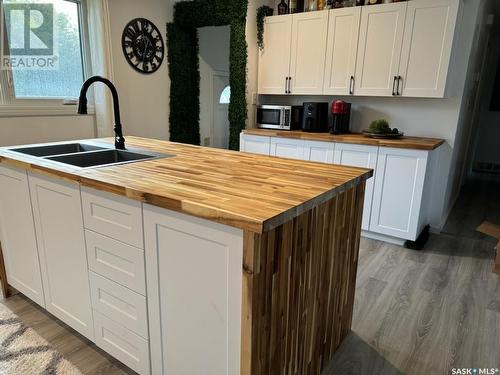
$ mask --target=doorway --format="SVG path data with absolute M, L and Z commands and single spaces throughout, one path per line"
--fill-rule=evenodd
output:
M 198 29 L 199 39 L 200 94 L 200 133 L 202 145 L 212 147 L 227 149 L 229 146 L 229 129 L 230 125 L 228 115 L 230 94 L 229 83 L 229 64 L 230 30 L 230 26 L 219 26 L 215 27 L 203 27 Z
M 211 146 L 217 148 L 228 149 L 229 145 L 229 109 L 230 97 L 229 72 L 214 72 L 212 76 L 212 111 L 211 134 Z

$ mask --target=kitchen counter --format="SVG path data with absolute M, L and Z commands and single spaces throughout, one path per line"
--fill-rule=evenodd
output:
M 435 149 L 442 145 L 445 141 L 441 139 L 416 137 L 404 137 L 400 139 L 376 139 L 367 137 L 362 134 L 356 133 L 344 135 L 332 135 L 328 133 L 311 133 L 299 131 L 285 131 L 261 129 L 245 129 L 242 134 L 262 136 L 278 137 L 319 141 L 368 145 L 408 149 L 426 150 L 430 151 Z
M 271 230 L 307 211 L 330 200 L 338 194 L 363 182 L 372 176 L 373 172 L 365 169 L 290 160 L 201 147 L 156 140 L 133 137 L 127 137 L 127 145 L 176 156 L 170 158 L 153 160 L 93 169 L 81 169 L 6 150 L 0 148 L 0 161 L 14 166 L 79 182 L 81 185 L 121 195 L 160 207 L 259 233 Z M 112 143 L 113 139 L 97 139 L 90 141 Z
M 3 280 L 141 375 L 195 373 L 257 375 L 281 373 L 286 374 L 320 375 L 351 329 L 366 181 L 373 175 L 373 170 L 269 157 L 128 136 L 126 146 L 174 156 L 165 158 L 90 169 L 78 168 L 0 148 L 0 233 L 8 280 Z M 86 144 L 113 143 L 112 139 L 81 141 Z

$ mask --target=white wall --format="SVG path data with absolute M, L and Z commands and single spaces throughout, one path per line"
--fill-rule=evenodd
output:
M 173 11 L 171 0 L 109 0 L 110 25 L 112 45 L 114 80 L 120 95 L 123 128 L 125 137 L 131 135 L 163 139 L 169 139 L 169 102 L 170 81 L 168 75 L 168 69 L 167 56 L 165 55 L 164 62 L 158 71 L 150 75 L 145 75 L 135 71 L 127 62 L 122 51 L 121 41 L 123 30 L 127 23 L 135 18 L 142 17 L 149 19 L 157 26 L 166 44 L 166 24 L 171 21 Z
M 213 122 L 213 94 L 212 75 L 217 72 L 224 72 L 229 73 L 230 26 L 221 26 L 219 27 L 204 27 L 199 29 L 199 58 L 200 80 L 200 133 L 202 145 L 206 138 L 213 138 L 211 126 Z
M 0 118 L 0 147 L 16 145 L 56 141 L 95 138 L 95 121 L 94 116 L 76 116 L 58 116 L 48 117 L 44 116 L 32 117 L 26 117 Z

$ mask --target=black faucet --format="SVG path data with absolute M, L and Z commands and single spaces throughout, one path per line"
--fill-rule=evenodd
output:
M 103 77 L 99 76 L 93 76 L 85 81 L 81 89 L 79 100 L 78 109 L 78 114 L 84 115 L 88 114 L 87 105 L 88 103 L 86 95 L 88 90 L 90 86 L 96 82 L 100 82 L 106 84 L 111 91 L 113 99 L 114 116 L 115 122 L 114 128 L 115 136 L 115 148 L 121 150 L 125 150 L 125 140 L 123 136 L 121 121 L 120 116 L 119 101 L 118 94 L 116 88 L 111 81 Z

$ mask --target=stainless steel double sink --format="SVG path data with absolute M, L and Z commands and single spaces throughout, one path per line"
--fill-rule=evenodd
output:
M 22 146 L 8 149 L 9 151 L 37 157 L 46 160 L 73 166 L 80 168 L 95 168 L 136 162 L 171 157 L 175 155 L 163 154 L 140 149 L 136 149 L 118 150 L 113 148 L 112 145 L 91 143 L 63 143 L 39 145 Z

